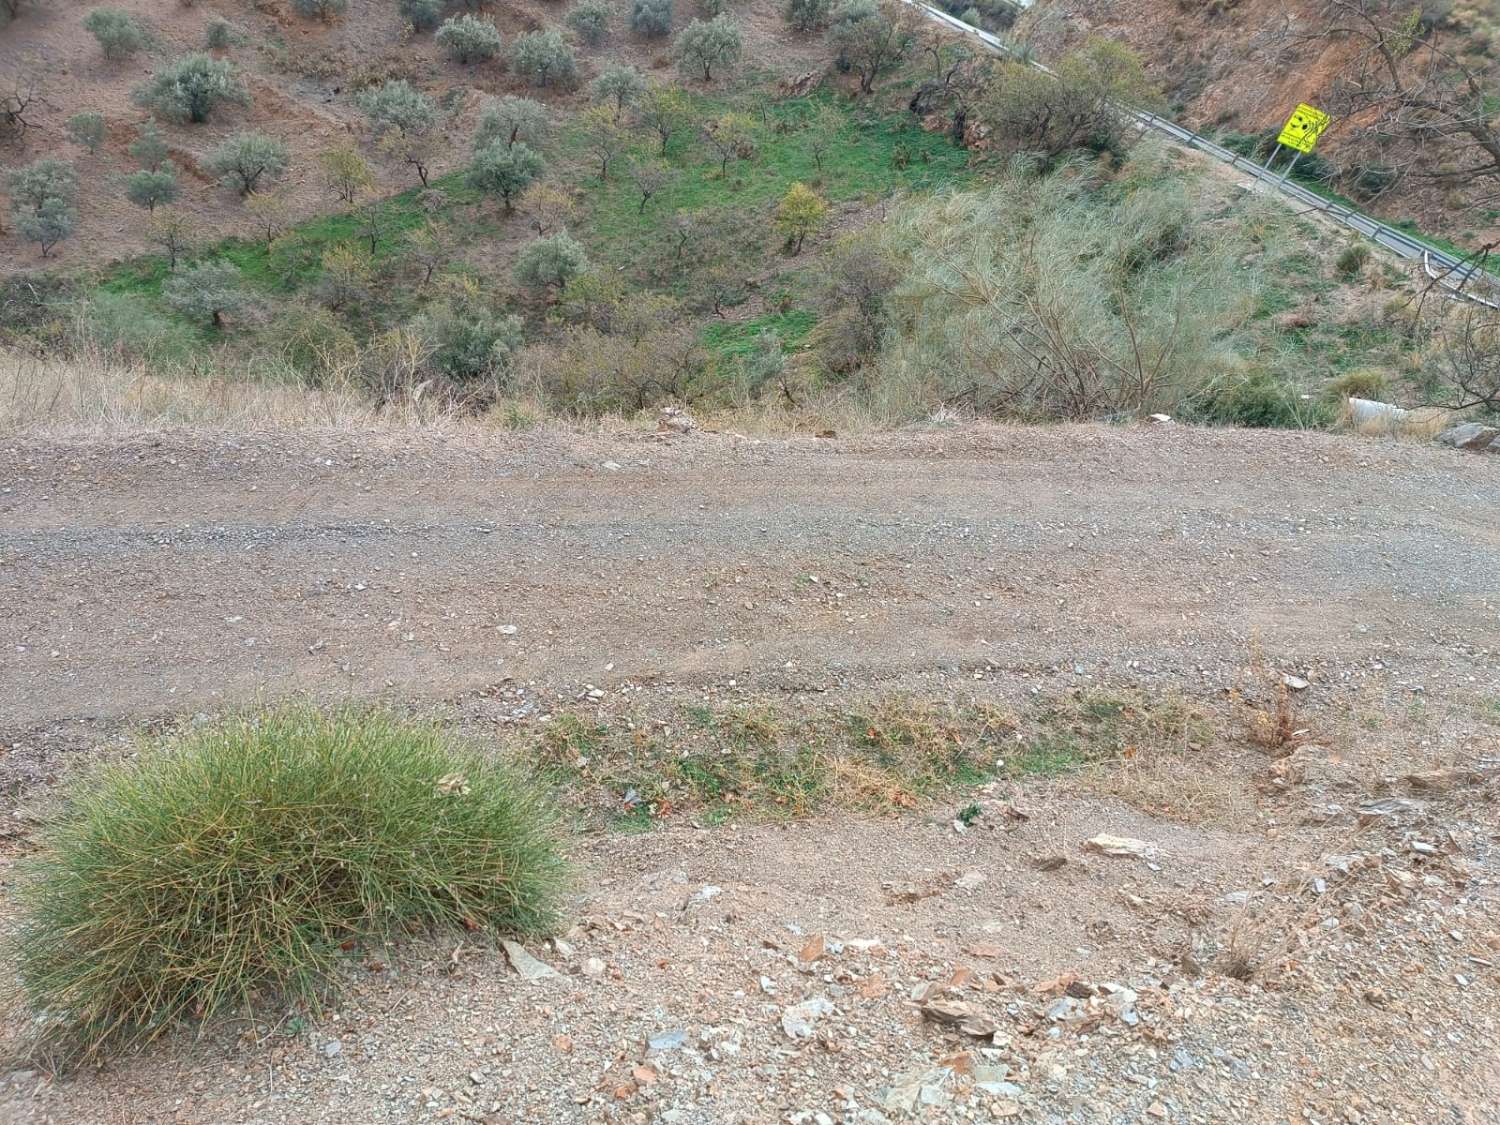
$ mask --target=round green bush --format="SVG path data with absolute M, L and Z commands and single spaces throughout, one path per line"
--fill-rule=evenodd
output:
M 22 876 L 24 915 L 18 942 L 20 980 L 44 1036 L 59 1050 L 89 1057 L 108 1047 L 153 1038 L 184 1019 L 261 1001 L 318 1003 L 345 949 L 396 931 L 444 926 L 538 935 L 553 926 L 564 868 L 553 841 L 551 813 L 537 791 L 503 762 L 453 744 L 434 728 L 372 711 L 323 712 L 302 706 L 244 715 L 143 749 L 135 761 L 107 768 L 75 790 Z

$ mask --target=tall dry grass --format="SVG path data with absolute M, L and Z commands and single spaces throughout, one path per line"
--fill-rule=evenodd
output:
M 432 403 L 402 401 L 378 407 L 351 387 L 316 389 L 294 384 L 258 382 L 215 374 L 159 374 L 143 363 L 114 360 L 99 351 L 86 349 L 68 358 L 41 358 L 0 351 L 0 432 L 84 435 L 194 427 L 236 430 L 277 429 L 392 429 L 412 426 L 451 427 L 461 424 L 454 412 Z

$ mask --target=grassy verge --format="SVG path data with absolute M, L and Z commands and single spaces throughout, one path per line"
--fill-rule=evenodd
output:
M 561 790 L 563 806 L 578 810 L 582 825 L 636 831 L 681 818 L 705 824 L 793 819 L 836 807 L 875 813 L 908 810 L 953 798 L 994 779 L 1055 778 L 1204 748 L 1214 739 L 1214 728 L 1184 700 L 1094 691 L 1063 697 L 1020 716 L 995 704 L 891 698 L 843 711 L 791 715 L 768 706 L 719 707 L 685 706 L 663 716 L 628 715 L 608 719 L 566 712 L 519 738 L 512 750 L 522 760 L 534 762 L 547 782 Z

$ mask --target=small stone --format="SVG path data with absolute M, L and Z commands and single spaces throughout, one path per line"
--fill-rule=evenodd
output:
M 582 971 L 585 976 L 594 977 L 601 976 L 605 971 L 606 967 L 604 961 L 597 957 L 589 957 L 583 962 Z
M 513 624 L 498 625 L 498 631 L 504 635 L 514 635 L 518 633 L 518 627 Z
M 705 885 L 689 899 L 689 905 L 700 905 L 705 904 L 723 893 L 722 887 L 714 885 Z
M 501 945 L 512 966 L 524 980 L 533 981 L 557 977 L 557 971 L 535 958 L 514 941 L 502 940 Z
M 955 881 L 955 888 L 967 890 L 975 889 L 987 882 L 987 876 L 984 872 L 977 869 L 971 869 L 962 873 Z
M 1148 843 L 1137 839 L 1101 834 L 1090 839 L 1083 845 L 1084 849 L 1104 856 L 1135 859 L 1144 858 L 1148 849 Z
M 1290 690 L 1299 692 L 1306 690 L 1310 686 L 1310 682 L 1306 679 L 1295 675 L 1288 674 L 1282 676 L 1282 683 Z
M 794 1040 L 811 1038 L 814 1033 L 814 1026 L 819 1019 L 834 1012 L 834 1005 L 824 997 L 816 996 L 784 1009 L 781 1018 L 782 1028 L 786 1035 Z
M 607 460 L 602 463 L 602 468 L 608 471 L 614 472 L 621 470 L 621 465 L 613 460 Z
M 331 1040 L 324 1044 L 322 1051 L 325 1056 L 329 1058 L 334 1058 L 341 1054 L 342 1048 L 342 1043 L 338 1040 Z
M 979 1038 L 989 1038 L 998 1028 L 996 1021 L 976 1006 L 967 1002 L 940 998 L 933 998 L 920 1003 L 919 1009 L 924 1017 L 935 1022 L 955 1026 L 966 1034 Z
M 666 1051 L 679 1049 L 685 1044 L 687 1034 L 685 1030 L 675 1029 L 670 1031 L 658 1033 L 648 1039 L 648 1048 L 657 1051 Z
M 823 934 L 813 934 L 798 953 L 798 961 L 804 965 L 812 964 L 824 956 L 826 949 L 826 942 Z

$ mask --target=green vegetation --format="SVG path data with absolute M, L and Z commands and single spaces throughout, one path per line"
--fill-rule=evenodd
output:
M 88 12 L 83 21 L 83 26 L 97 41 L 106 59 L 115 60 L 127 58 L 144 47 L 149 40 L 144 28 L 128 13 L 114 8 L 98 8 Z
M 673 18 L 674 0 L 632 0 L 630 15 L 630 27 L 636 34 L 647 37 L 661 37 L 670 34 Z
M 25 913 L 18 939 L 21 981 L 42 1038 L 67 1057 L 85 1058 L 163 1034 L 181 1022 L 238 1007 L 320 1004 L 347 949 L 419 926 L 537 935 L 552 926 L 564 869 L 549 833 L 550 814 L 534 789 L 503 761 L 457 745 L 432 728 L 373 712 L 324 713 L 296 707 L 229 720 L 159 744 L 142 745 L 139 756 L 76 786 L 27 867 L 20 887 Z
M 170 118 L 195 123 L 204 123 L 216 109 L 225 104 L 247 106 L 250 102 L 250 94 L 230 62 L 194 52 L 165 66 L 134 91 L 135 100 L 144 107 Z
M 582 235 L 598 256 L 617 265 L 639 261 L 642 242 L 668 246 L 672 240 L 671 219 L 674 214 L 696 214 L 727 206 L 771 210 L 795 182 L 806 183 L 834 204 L 876 198 L 898 191 L 920 191 L 966 180 L 972 173 L 968 153 L 942 137 L 919 129 L 906 117 L 854 105 L 822 92 L 765 106 L 763 117 L 742 113 L 755 99 L 736 97 L 686 96 L 677 107 L 662 93 L 646 95 L 652 118 L 668 129 L 664 158 L 680 173 L 643 213 L 635 189 L 626 181 L 585 178 L 591 215 Z M 727 112 L 735 112 L 745 124 L 754 161 L 737 161 L 731 146 L 727 160 L 676 125 L 675 119 L 719 120 Z M 831 144 L 823 149 L 812 125 L 820 109 L 831 111 L 838 123 Z M 652 130 L 656 145 L 638 134 L 624 148 L 622 156 L 638 160 L 660 145 L 660 130 Z M 581 154 L 585 144 L 577 128 L 568 128 L 560 141 L 564 152 Z M 892 154 L 903 144 L 915 154 L 906 168 L 897 167 Z
M 465 13 L 447 20 L 436 30 L 435 39 L 450 59 L 463 64 L 485 61 L 497 57 L 502 50 L 502 36 L 492 21 Z
M 70 139 L 84 148 L 91 154 L 95 154 L 105 139 L 106 131 L 105 121 L 102 115 L 94 112 L 74 114 L 66 121 L 66 128 Z
M 91 284 L 97 308 L 67 322 L 107 334 L 123 357 L 164 354 L 124 321 L 175 327 L 161 338 L 197 344 L 191 367 L 302 381 L 388 402 L 421 395 L 437 408 L 507 417 L 633 413 L 673 401 L 700 411 L 753 410 L 798 427 L 833 428 L 831 413 L 902 424 L 942 411 L 1025 419 L 1122 419 L 1160 410 L 1191 420 L 1240 425 L 1329 425 L 1352 370 L 1384 369 L 1397 398 L 1434 379 L 1433 331 L 1398 308 L 1409 283 L 1359 246 L 1321 247 L 1311 226 L 1227 194 L 1119 121 L 1111 100 L 1156 101 L 1136 59 L 1116 44 L 1094 42 L 1053 62 L 1055 81 L 934 36 L 907 6 L 885 0 L 789 5 L 786 17 L 804 31 L 826 24 L 834 79 L 810 94 L 771 93 L 772 75 L 731 71 L 744 43 L 723 3 L 702 3 L 672 49 L 686 80 L 675 86 L 628 66 L 591 59 L 588 105 L 506 95 L 483 99 L 472 135 L 453 144 L 462 98 L 429 93 L 384 67 L 349 82 L 369 129 L 317 155 L 317 170 L 337 213 L 298 222 L 277 182 L 288 170 L 288 149 L 271 135 L 235 132 L 200 162 L 240 193 L 253 236 L 225 240 L 193 227 L 164 134 L 148 120 L 129 150 L 141 168 L 118 178 L 160 255 L 108 267 Z M 137 96 L 153 109 L 189 123 L 247 97 L 230 64 L 198 54 L 165 66 Z M 508 43 L 513 74 L 538 86 L 576 86 L 580 74 L 570 41 L 549 25 Z M 459 61 L 477 62 L 500 51 L 494 24 L 463 11 L 440 26 L 439 41 Z M 73 204 L 64 194 L 54 202 L 15 205 L 17 228 L 47 250 L 72 231 Z M 609 12 L 584 0 L 569 15 L 581 38 L 605 34 Z M 211 266 L 229 304 L 191 300 L 186 280 Z M 646 35 L 671 2 L 637 0 L 632 33 Z M 377 191 L 403 163 L 421 188 L 379 199 Z
M 604 0 L 582 0 L 569 10 L 565 18 L 565 22 L 585 45 L 597 47 L 605 42 L 608 37 L 613 19 L 613 8 Z

